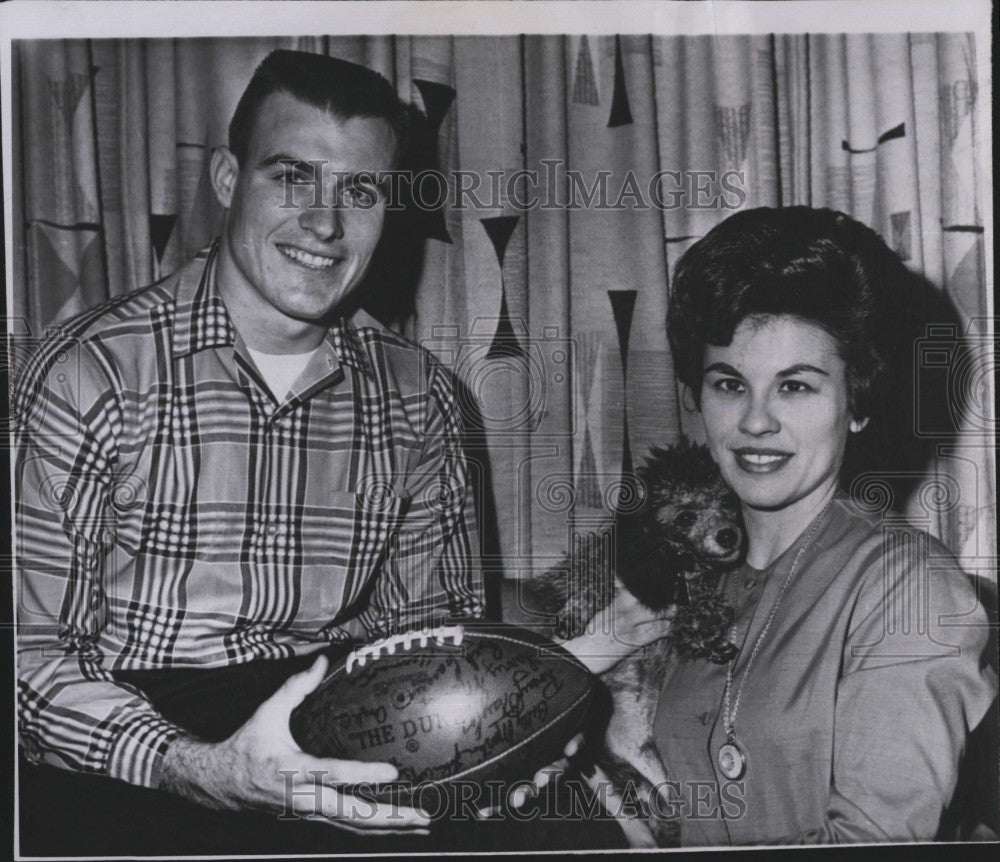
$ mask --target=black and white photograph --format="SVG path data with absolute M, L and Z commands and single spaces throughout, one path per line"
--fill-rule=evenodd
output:
M 970 858 L 1000 843 L 991 4 L 985 0 L 550 2 L 15 2 L 0 4 L 4 213 L 4 447 L 10 484 L 4 618 L 13 654 L 8 742 L 12 858 L 226 858 L 726 851 L 845 844 Z

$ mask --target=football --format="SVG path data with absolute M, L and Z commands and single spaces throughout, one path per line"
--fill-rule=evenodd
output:
M 398 783 L 373 789 L 372 798 L 409 805 L 428 784 L 454 789 L 458 782 L 481 785 L 491 782 L 511 784 L 560 759 L 564 746 L 581 725 L 593 693 L 593 679 L 585 667 L 566 650 L 542 636 L 515 626 L 478 623 L 408 632 L 362 646 L 334 665 L 322 683 L 293 710 L 289 723 L 292 736 L 303 751 L 316 756 L 391 763 L 400 771 Z

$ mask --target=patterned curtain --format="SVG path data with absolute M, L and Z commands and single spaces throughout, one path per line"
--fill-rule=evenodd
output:
M 467 420 L 482 432 L 473 448 L 481 474 L 480 512 L 489 559 L 511 577 L 545 566 L 568 546 L 569 529 L 602 518 L 624 471 L 683 432 L 699 438 L 698 417 L 680 403 L 664 334 L 669 272 L 684 249 L 739 206 L 806 204 L 842 209 L 879 231 L 930 289 L 913 303 L 950 308 L 930 335 L 914 344 L 914 375 L 943 375 L 954 399 L 915 405 L 912 421 L 937 456 L 895 505 L 945 540 L 970 568 L 996 555 L 992 367 L 987 321 L 993 310 L 984 261 L 982 212 L 991 202 L 975 109 L 978 93 L 971 34 L 694 37 L 385 37 L 28 42 L 15 44 L 17 218 L 15 308 L 22 329 L 35 335 L 83 309 L 167 274 L 209 240 L 220 224 L 207 173 L 210 148 L 224 141 L 228 119 L 256 63 L 274 46 L 324 52 L 377 68 L 426 114 L 433 160 L 450 178 L 449 201 L 397 233 L 419 246 L 403 266 L 378 268 L 372 310 L 453 366 L 466 387 Z M 872 479 L 859 493 L 876 508 L 888 502 L 900 482 Z M 482 179 L 476 198 L 456 202 L 457 170 Z M 660 173 L 659 202 L 650 199 L 649 181 Z M 549 205 L 524 208 L 533 190 Z M 563 197 L 545 200 L 546 177 Z M 576 207 L 566 200 L 567 181 L 579 193 Z M 487 172 L 503 172 L 494 195 Z M 960 422 L 957 441 L 941 424 Z M 515 171 L 537 170 L 538 186 Z

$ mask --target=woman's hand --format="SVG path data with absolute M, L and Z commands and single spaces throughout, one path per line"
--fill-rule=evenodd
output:
M 561 642 L 562 646 L 573 654 L 594 674 L 604 673 L 637 650 L 666 636 L 670 629 L 670 622 L 675 612 L 673 605 L 666 613 L 653 611 L 644 606 L 629 592 L 619 586 L 612 602 L 593 617 L 588 624 L 586 633 L 576 638 Z M 583 742 L 583 734 L 576 734 L 564 748 L 564 757 L 536 773 L 530 786 L 524 783 L 514 791 L 508 801 L 512 808 L 519 808 L 541 791 L 553 777 L 565 771 L 569 760 L 576 754 Z M 495 813 L 492 809 L 484 809 L 479 812 L 482 817 Z M 632 846 L 656 846 L 639 843 Z
M 573 654 L 594 674 L 603 674 L 637 650 L 662 638 L 668 634 L 676 606 L 672 606 L 666 611 L 653 611 L 643 605 L 629 592 L 619 585 L 614 600 L 595 614 L 588 624 L 583 635 L 560 643 L 563 647 Z
M 643 819 L 621 815 L 626 810 L 624 801 L 614 789 L 610 780 L 600 767 L 595 765 L 592 771 L 582 774 L 583 779 L 607 813 L 615 817 L 631 849 L 646 849 L 658 847 L 654 833 Z
M 668 634 L 675 607 L 663 612 L 652 611 L 643 605 L 629 592 L 619 585 L 614 599 L 588 622 L 585 634 L 559 643 L 585 665 L 591 673 L 600 674 L 609 670 L 638 649 L 655 642 Z M 577 734 L 566 745 L 563 758 L 536 772 L 531 784 L 524 783 L 515 790 L 508 801 L 510 807 L 517 809 L 533 798 L 556 776 L 565 771 L 569 759 L 575 755 L 583 743 L 583 734 Z M 479 811 L 480 816 L 486 817 L 496 813 L 496 809 L 486 808 Z
M 568 761 L 576 754 L 583 742 L 583 734 L 577 734 L 567 744 L 564 749 L 564 757 L 536 772 L 530 785 L 526 782 L 519 783 L 506 801 L 511 809 L 520 809 L 531 799 L 535 798 L 541 790 L 545 788 L 553 778 L 565 771 L 568 766 Z M 499 809 L 487 807 L 479 810 L 477 815 L 481 818 L 486 818 L 498 813 Z

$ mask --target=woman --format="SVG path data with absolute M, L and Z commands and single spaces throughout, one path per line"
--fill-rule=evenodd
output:
M 933 839 L 955 786 L 958 762 L 969 730 L 979 722 L 996 694 L 996 676 L 985 664 L 986 620 L 972 584 L 943 546 L 925 534 L 864 513 L 837 485 L 847 449 L 875 417 L 892 351 L 889 343 L 898 291 L 907 278 L 901 263 L 874 232 L 840 213 L 799 207 L 745 211 L 725 220 L 691 248 L 677 264 L 668 321 L 669 339 L 678 376 L 701 412 L 710 450 L 740 501 L 748 539 L 746 565 L 719 585 L 738 611 L 730 637 L 740 650 L 731 664 L 675 663 L 669 668 L 654 722 L 654 736 L 668 774 L 680 784 L 662 813 L 679 815 L 684 845 L 910 840 Z

